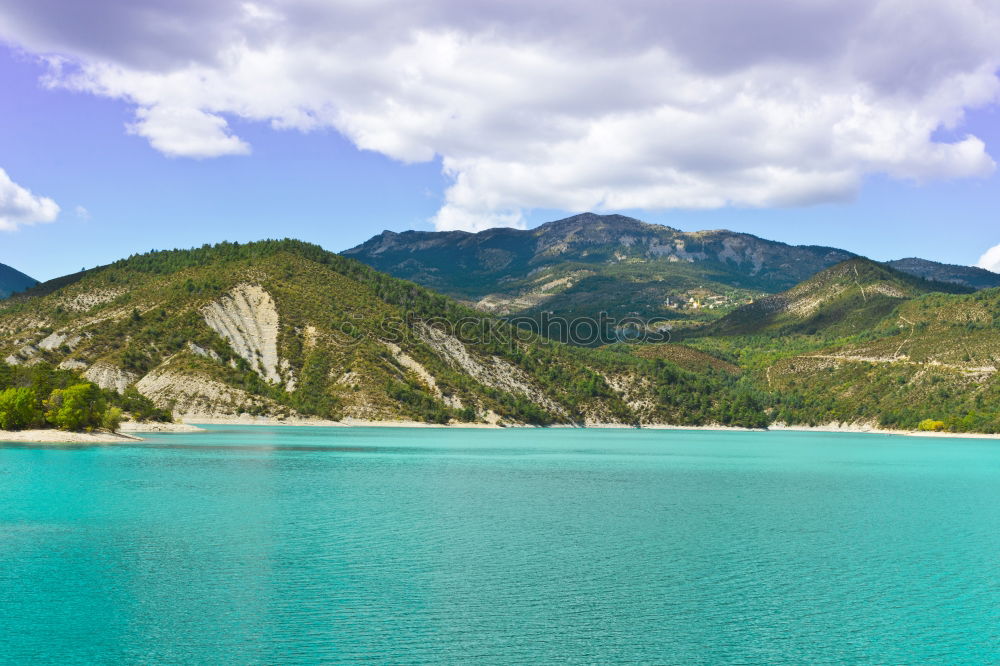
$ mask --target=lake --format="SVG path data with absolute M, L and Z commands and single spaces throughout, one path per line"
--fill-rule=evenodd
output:
M 11 662 L 312 663 L 316 662 L 447 663 L 633 662 L 662 663 L 807 662 L 980 663 L 1000 660 L 1000 441 L 832 433 L 537 429 L 468 429 L 211 427 L 207 433 L 148 435 L 146 442 L 79 448 L 0 444 L 0 659 Z

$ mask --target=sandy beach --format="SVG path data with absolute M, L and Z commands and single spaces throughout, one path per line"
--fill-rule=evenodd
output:
M 193 424 L 179 423 L 139 422 L 123 422 L 119 428 L 119 432 L 124 433 L 143 433 L 196 432 L 205 430 Z
M 61 444 L 89 444 L 116 443 L 132 441 L 141 441 L 141 438 L 122 433 L 113 433 L 103 432 L 93 433 L 71 432 L 53 429 L 42 429 L 40 430 L 8 431 L 0 431 L 0 442 L 46 443 Z

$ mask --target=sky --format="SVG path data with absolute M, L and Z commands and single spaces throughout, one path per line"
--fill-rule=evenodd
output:
M 410 0 L 92 0 L 0 0 L 0 261 L 43 280 L 148 250 L 277 237 L 301 238 L 340 252 L 384 230 L 479 230 L 495 226 L 530 227 L 582 211 L 621 213 L 685 230 L 729 228 L 784 242 L 836 246 L 882 260 L 912 256 L 1000 270 L 1000 39 L 1000 5 L 992 0 L 680 0 L 649 2 Z

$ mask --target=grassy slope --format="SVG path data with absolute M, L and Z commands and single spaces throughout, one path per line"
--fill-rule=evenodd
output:
M 638 357 L 648 359 L 660 359 L 674 363 L 680 367 L 693 372 L 704 372 L 710 369 L 733 374 L 739 374 L 741 370 L 737 364 L 729 362 L 709 353 L 682 344 L 662 343 L 637 345 L 629 347 L 630 351 Z

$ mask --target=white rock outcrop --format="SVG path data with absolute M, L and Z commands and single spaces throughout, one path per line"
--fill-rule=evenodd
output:
M 404 368 L 413 372 L 430 390 L 439 400 L 441 400 L 450 407 L 461 409 L 463 405 L 460 399 L 456 396 L 445 396 L 438 385 L 434 377 L 422 364 L 403 352 L 399 346 L 390 342 L 385 342 L 386 347 L 389 349 L 397 363 Z
M 273 299 L 261 286 L 242 283 L 221 298 L 202 309 L 202 314 L 206 323 L 229 343 L 235 353 L 247 361 L 249 365 L 267 381 L 275 384 L 281 382 L 277 347 L 279 316 Z
M 498 357 L 493 357 L 481 359 L 471 354 L 464 344 L 456 337 L 426 324 L 418 324 L 414 329 L 418 337 L 435 352 L 455 368 L 469 375 L 478 382 L 484 385 L 513 394 L 519 394 L 540 405 L 555 414 L 566 415 L 565 409 L 550 399 L 537 387 L 533 383 L 527 373 Z
M 265 406 L 273 410 L 276 406 L 265 400 L 238 389 L 206 377 L 182 373 L 171 369 L 158 368 L 141 379 L 137 384 L 137 389 L 160 407 L 172 407 L 176 418 L 220 417 L 239 414 L 241 408 Z
M 93 365 L 83 373 L 83 377 L 104 389 L 109 390 L 114 390 L 121 393 L 130 385 L 138 381 L 139 375 L 106 363 L 98 362 Z
M 56 332 L 51 334 L 39 342 L 37 346 L 44 350 L 53 351 L 65 345 L 68 348 L 72 350 L 81 342 L 82 336 L 73 334 L 66 332 Z
M 195 354 L 206 358 L 210 358 L 216 361 L 220 361 L 221 359 L 219 355 L 214 350 L 202 348 L 201 346 L 189 341 L 188 344 L 188 349 Z
M 5 362 L 10 365 L 15 365 L 28 364 L 39 351 L 37 346 L 29 344 L 23 346 L 16 352 L 6 357 Z

